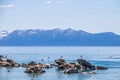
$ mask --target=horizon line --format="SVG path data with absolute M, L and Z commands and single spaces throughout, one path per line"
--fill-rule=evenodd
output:
M 103 33 L 107 33 L 108 32 L 113 33 L 117 35 L 120 35 L 119 33 L 116 33 L 112 31 L 104 31 L 96 32 L 92 32 L 80 29 L 68 28 L 53 28 L 49 29 L 41 28 L 29 28 L 27 29 L 15 29 L 11 31 L 6 30 L 4 29 L 5 30 L 0 30 L 0 32 L 5 31 L 9 32 L 7 33 L 12 33 L 14 31 L 19 30 L 23 31 L 30 30 L 41 30 L 45 31 L 50 30 L 56 30 L 54 29 L 58 30 L 56 29 L 60 30 L 64 30 L 62 31 L 70 29 L 76 31 L 83 31 L 89 33 L 96 34 Z

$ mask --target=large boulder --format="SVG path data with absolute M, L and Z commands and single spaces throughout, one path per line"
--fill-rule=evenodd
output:
M 87 71 L 87 69 L 94 70 L 95 70 L 95 66 L 93 65 L 89 62 L 83 59 L 78 59 L 77 61 L 78 63 L 86 68 Z
M 65 69 L 67 65 L 65 60 L 61 58 L 62 59 L 59 59 L 55 60 L 56 65 L 57 63 L 58 69 Z
M 20 64 L 19 64 L 14 61 L 10 59 L 5 60 L 7 61 L 0 61 L 0 66 L 5 67 L 20 67 Z
M 2 66 L 4 67 L 8 67 L 13 65 L 12 64 L 8 62 L 2 62 Z
M 36 66 L 31 66 L 27 68 L 26 69 L 25 73 L 44 73 L 45 71 L 42 65 L 34 65 Z
M 56 64 L 61 65 L 65 63 L 66 63 L 64 59 L 57 59 L 56 61 L 55 59 Z
M 20 67 L 20 64 L 16 62 L 11 59 L 7 59 L 6 62 L 8 62 L 10 65 L 7 66 L 16 67 Z

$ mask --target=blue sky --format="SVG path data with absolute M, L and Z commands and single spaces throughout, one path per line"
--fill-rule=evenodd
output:
M 16 29 L 44 29 L 63 28 L 61 29 L 72 28 L 78 30 L 83 30 L 94 33 L 110 31 L 120 34 L 120 0 L 0 0 L 0 30 L 5 30 L 12 31 Z

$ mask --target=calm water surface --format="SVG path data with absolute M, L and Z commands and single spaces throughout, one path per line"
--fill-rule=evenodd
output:
M 62 57 L 69 62 L 76 62 L 76 59 L 80 58 L 80 55 L 82 55 L 84 59 L 85 59 L 91 62 L 95 65 L 100 65 L 105 66 L 109 68 L 108 70 L 103 70 L 101 71 L 97 70 L 95 75 L 89 74 L 84 75 L 80 73 L 76 74 L 64 74 L 60 71 L 56 71 L 58 70 L 55 68 L 50 69 L 46 69 L 46 73 L 37 75 L 36 74 L 34 78 L 33 79 L 33 75 L 28 74 L 24 73 L 25 69 L 23 68 L 0 68 L 0 80 L 36 80 L 120 80 L 120 47 L 0 47 L 0 54 L 5 55 L 7 55 L 8 58 L 11 58 L 15 60 L 16 62 L 21 63 L 28 63 L 31 61 L 41 62 L 41 59 L 44 59 L 44 63 L 48 63 L 48 61 L 47 57 L 50 57 L 49 62 L 55 62 L 53 61 L 57 58 L 60 58 L 60 56 L 64 56 Z M 110 59 L 108 58 L 112 56 L 115 59 Z M 6 72 L 9 70 L 10 70 L 10 72 Z

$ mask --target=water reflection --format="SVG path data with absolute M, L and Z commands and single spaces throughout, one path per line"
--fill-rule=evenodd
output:
M 11 72 L 14 68 L 12 67 L 6 67 L 7 72 Z
M 31 80 L 39 80 L 40 76 L 43 76 L 44 74 L 45 73 L 36 74 L 38 73 L 34 74 L 36 73 L 32 74 L 28 74 L 27 72 L 27 77 Z

